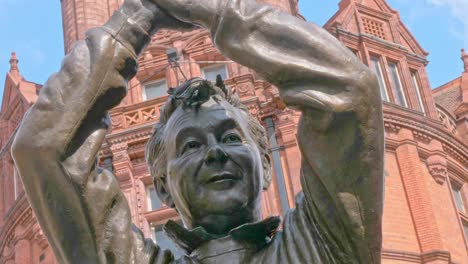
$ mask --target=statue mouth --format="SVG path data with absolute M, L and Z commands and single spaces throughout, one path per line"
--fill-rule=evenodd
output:
M 206 180 L 205 184 L 217 184 L 233 182 L 243 179 L 242 178 L 240 175 L 234 174 L 230 172 L 220 172 L 222 173 L 218 173 L 214 174 L 211 176 Z

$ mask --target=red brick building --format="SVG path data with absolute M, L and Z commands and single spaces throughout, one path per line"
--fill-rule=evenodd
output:
M 377 74 L 384 103 L 386 138 L 385 204 L 383 226 L 383 263 L 468 263 L 468 54 L 462 53 L 465 70 L 460 77 L 432 91 L 426 73 L 427 54 L 401 21 L 398 13 L 383 0 L 341 0 L 337 13 L 323 26 L 346 45 Z M 238 93 L 254 115 L 260 119 L 268 130 L 275 173 L 273 183 L 264 194 L 264 215 L 281 214 L 287 208 L 293 206 L 294 196 L 300 189 L 299 173 L 300 155 L 295 137 L 298 113 L 284 107 L 275 88 L 261 79 L 252 71 L 226 59 L 214 48 L 206 31 L 196 30 L 184 33 L 164 31 L 156 35 L 140 59 L 140 70 L 129 86 L 129 92 L 123 103 L 111 112 L 113 126 L 100 153 L 101 165 L 113 170 L 130 204 L 134 223 L 164 247 L 171 247 L 159 228 L 168 219 L 177 219 L 177 212 L 164 206 L 156 197 L 144 159 L 144 146 L 159 115 L 159 108 L 164 102 L 166 89 L 187 78 L 198 76 L 210 78 L 220 73 L 228 79 L 227 83 Z M 0 263 L 16 264 L 37 263 L 55 263 L 54 257 L 33 215 L 21 186 L 21 182 L 8 151 L 17 126 L 25 112 L 37 98 L 41 85 L 26 81 L 19 72 L 17 57 L 13 54 L 10 61 L 11 69 L 7 74 L 0 117 Z M 70 51 L 75 40 L 82 39 L 87 28 L 101 25 L 119 5 L 122 0 L 61 0 L 66 53 Z M 299 17 L 297 0 L 264 0 Z M 166 52 L 176 48 L 180 68 L 170 64 Z

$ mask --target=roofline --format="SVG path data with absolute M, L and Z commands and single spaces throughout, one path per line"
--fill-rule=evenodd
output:
M 461 76 L 449 81 L 442 85 L 436 88 L 432 89 L 432 93 L 434 96 L 434 94 L 442 91 L 446 89 L 452 88 L 455 86 L 448 86 L 452 83 L 456 83 L 454 82 L 460 81 L 460 85 L 461 83 Z
M 328 27 L 332 26 L 330 25 L 329 25 L 338 15 L 340 10 L 339 3 L 338 6 L 339 7 L 337 11 L 328 19 L 322 27 L 325 29 Z
M 440 104 L 435 102 L 436 108 L 436 109 L 438 108 L 444 111 L 446 115 L 447 113 L 453 120 L 457 120 L 457 119 L 454 113 L 453 113 L 449 111 L 443 106 Z

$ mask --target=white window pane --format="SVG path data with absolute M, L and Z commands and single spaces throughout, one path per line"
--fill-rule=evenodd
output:
M 152 226 L 153 235 L 152 233 L 153 239 L 158 246 L 163 250 L 167 249 L 171 251 L 176 259 L 182 256 L 183 254 L 181 250 L 174 245 L 174 244 L 164 232 L 162 229 L 162 225 L 159 226 L 153 227 Z
M 105 158 L 104 161 L 104 168 L 107 170 L 112 172 L 113 170 L 112 158 Z
M 227 69 L 226 70 L 226 65 L 217 65 L 219 66 L 207 67 L 202 69 L 204 78 L 211 81 L 216 81 L 216 79 L 217 75 L 221 75 L 222 79 L 225 80 L 228 78 Z
M 461 212 L 465 213 L 465 209 L 463 200 L 461 190 L 461 188 L 453 184 L 452 183 L 452 187 L 453 195 L 457 209 Z
M 371 57 L 371 63 L 370 67 L 371 69 L 376 75 L 378 79 L 381 96 L 383 101 L 388 101 L 388 95 L 386 89 L 385 83 L 379 59 L 376 57 Z
M 162 206 L 163 205 L 156 192 L 154 187 L 152 185 L 151 187 L 147 187 L 148 203 L 148 211 L 152 211 L 160 209 Z
M 425 113 L 425 110 L 422 98 L 420 93 L 420 89 L 417 77 L 417 75 L 414 71 L 411 75 L 413 82 L 414 87 L 417 95 L 418 101 L 418 102 L 423 113 Z
M 404 94 L 403 88 L 399 75 L 397 65 L 394 63 L 389 63 L 388 66 L 389 66 L 390 74 L 390 79 L 392 83 L 392 87 L 395 95 L 395 102 L 400 105 L 403 106 L 407 107 L 406 100 Z
M 156 82 L 150 83 L 144 86 L 144 91 L 143 98 L 144 100 L 148 100 L 159 97 L 166 96 L 167 94 L 167 85 L 165 80 L 161 80 Z

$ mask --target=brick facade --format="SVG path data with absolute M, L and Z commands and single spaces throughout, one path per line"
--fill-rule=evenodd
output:
M 383 244 L 382 263 L 468 263 L 468 240 L 463 231 L 465 226 L 468 234 L 468 106 L 468 54 L 461 52 L 465 70 L 462 76 L 432 91 L 426 73 L 427 54 L 401 21 L 397 12 L 383 0 L 341 0 L 338 11 L 324 26 L 377 73 L 384 96 L 384 117 L 386 133 L 385 203 L 383 225 Z M 238 93 L 253 115 L 260 119 L 276 141 L 277 146 L 272 146 L 272 155 L 278 157 L 272 184 L 263 194 L 264 215 L 282 214 L 282 208 L 294 206 L 294 197 L 300 190 L 300 154 L 296 140 L 296 131 L 299 113 L 284 107 L 276 88 L 258 78 L 254 72 L 223 57 L 213 46 L 207 32 L 197 30 L 185 33 L 166 31 L 158 33 L 140 58 L 140 68 L 136 77 L 129 85 L 128 95 L 122 104 L 111 111 L 112 131 L 107 137 L 100 153 L 101 166 L 112 169 L 131 207 L 133 221 L 145 234 L 162 244 L 167 242 L 157 230 L 168 219 L 177 219 L 177 213 L 161 204 L 151 196 L 152 179 L 148 173 L 144 159 L 144 147 L 166 97 L 156 96 L 163 88 L 175 86 L 186 77 L 202 76 L 209 77 L 212 72 L 225 73 L 228 85 Z M 36 99 L 40 85 L 28 82 L 19 73 L 17 56 L 12 54 L 10 70 L 7 74 L 0 118 L 0 263 L 16 264 L 37 263 L 57 263 L 29 207 L 8 150 L 16 128 L 24 113 Z M 86 29 L 102 24 L 119 5 L 121 0 L 62 0 L 63 27 L 66 53 L 70 51 L 75 41 L 83 38 Z M 299 17 L 297 0 L 263 0 Z M 166 52 L 170 47 L 178 50 L 180 68 L 169 65 Z

